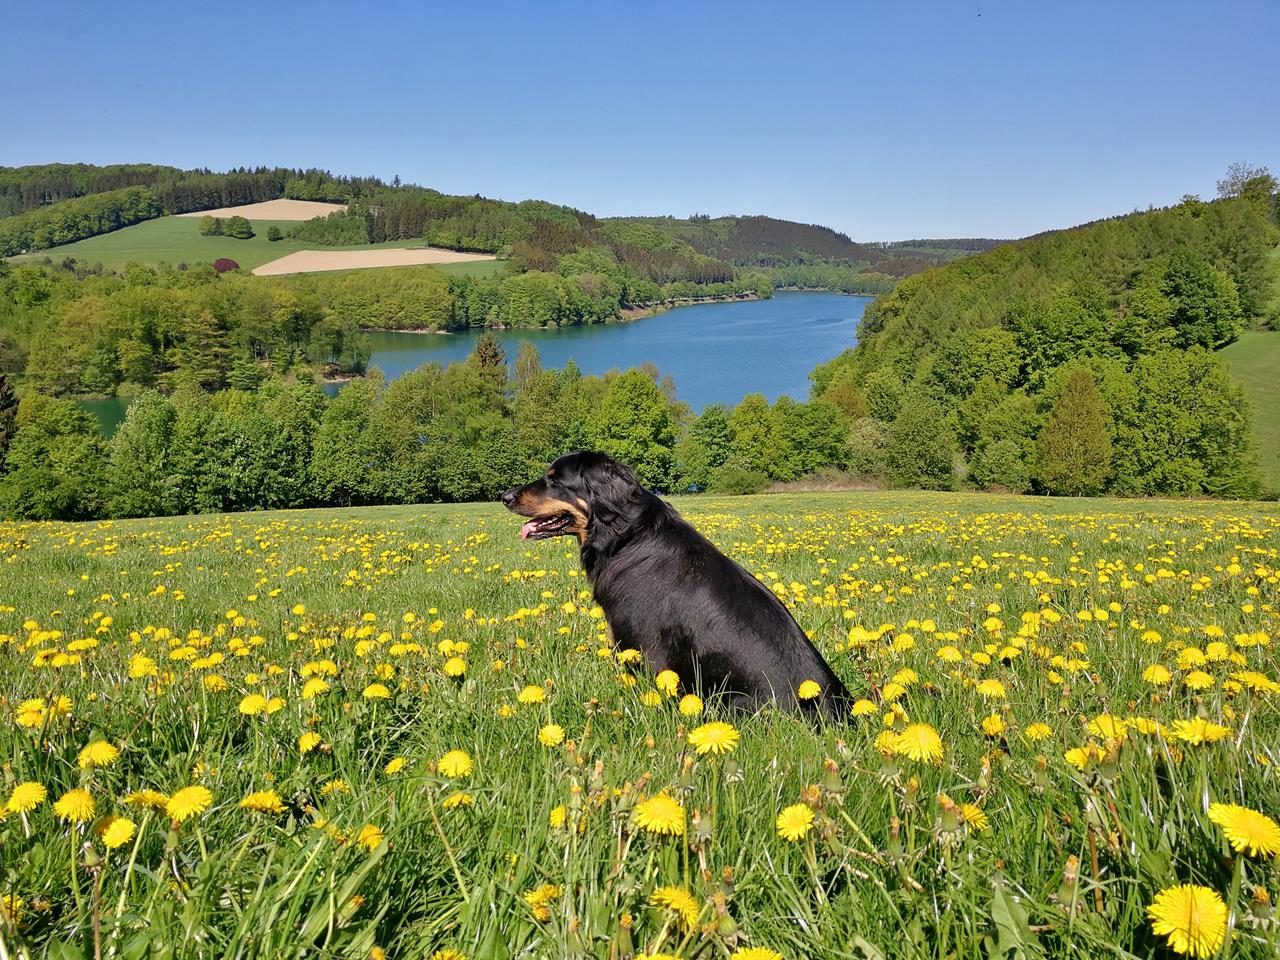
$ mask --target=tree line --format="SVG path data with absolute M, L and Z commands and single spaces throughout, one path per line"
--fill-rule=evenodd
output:
M 1190 196 L 1175 207 L 1108 220 L 1015 243 L 906 279 L 868 308 L 860 325 L 858 346 L 813 372 L 814 394 L 840 404 L 854 419 L 851 468 L 884 476 L 897 484 L 950 488 L 962 482 L 985 488 L 1067 494 L 1255 496 L 1261 491 L 1248 401 L 1215 350 L 1233 340 L 1246 325 L 1280 325 L 1271 296 L 1274 271 L 1269 255 L 1277 243 L 1275 180 L 1263 171 L 1227 196 L 1208 204 Z M 903 460 L 892 453 L 893 437 L 915 436 L 917 456 Z
M 351 382 L 330 400 L 313 383 L 272 379 L 253 391 L 230 388 L 209 393 L 187 383 L 168 395 L 149 390 L 135 398 L 113 438 L 104 439 L 92 417 L 73 401 L 29 391 L 16 408 L 0 380 L 0 463 L 0 513 L 36 519 L 82 519 L 312 506 L 456 501 L 492 498 L 520 478 L 533 477 L 558 454 L 587 447 L 605 450 L 634 465 L 645 482 L 660 490 L 746 489 L 762 464 L 787 477 L 808 473 L 841 455 L 848 425 L 839 409 L 825 402 L 769 404 L 756 394 L 734 409 L 712 406 L 696 417 L 676 398 L 673 384 L 650 367 L 586 377 L 571 364 L 562 370 L 543 370 L 535 347 L 523 344 L 510 370 L 497 339 L 485 334 L 468 360 L 445 367 L 430 363 L 387 384 L 378 375 Z
M 750 274 L 718 285 L 682 281 L 661 285 L 633 274 L 615 260 L 580 256 L 563 258 L 562 272 L 507 272 L 494 277 L 450 276 L 430 267 L 262 278 L 235 272 L 220 275 L 209 265 L 179 270 L 133 266 L 121 274 L 80 273 L 48 265 L 0 266 L 0 371 L 22 376 L 23 388 L 51 395 L 135 393 L 148 387 L 170 392 L 188 383 L 210 391 L 231 387 L 249 391 L 275 377 L 362 373 L 370 353 L 365 330 L 460 330 L 483 327 L 539 328 L 610 322 L 625 310 L 676 300 L 715 296 L 771 296 L 768 279 Z
M 325 171 L 284 168 L 237 169 L 222 173 L 141 165 L 107 168 L 57 165 L 50 167 L 0 168 L 0 203 L 6 203 L 12 215 L 0 218 L 0 257 L 47 249 L 118 229 L 159 216 L 261 202 L 286 197 L 343 201 L 386 186 L 376 178 L 337 177 Z M 118 182 L 129 182 L 127 186 L 99 192 L 97 188 Z

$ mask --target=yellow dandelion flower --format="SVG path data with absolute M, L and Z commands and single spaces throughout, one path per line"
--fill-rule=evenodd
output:
M 384 842 L 385 836 L 382 830 L 373 824 L 364 824 L 356 838 L 356 843 L 371 851 L 375 850 L 378 846 Z
M 985 699 L 1002 699 L 1006 697 L 1006 691 L 1002 682 L 997 679 L 986 679 L 979 682 L 976 686 L 976 692 Z
M 916 762 L 941 763 L 944 751 L 942 740 L 935 728 L 927 724 L 918 723 L 909 725 L 899 734 L 893 737 L 891 749 L 894 753 Z
M 1280 855 L 1280 825 L 1264 814 L 1246 807 L 1233 804 L 1213 803 L 1208 810 L 1208 818 L 1222 829 L 1233 849 L 1238 853 L 1246 853 L 1252 856 L 1271 856 Z
M 95 803 L 88 791 L 82 788 L 74 788 L 64 793 L 59 800 L 54 803 L 54 810 L 59 818 L 76 823 L 83 823 L 93 818 L 95 810 Z
M 696 898 L 689 892 L 679 887 L 667 886 L 654 889 L 649 898 L 651 904 L 672 911 L 679 919 L 686 933 L 691 933 L 696 927 L 701 911 L 701 906 Z
M 1215 685 L 1215 679 L 1209 674 L 1200 670 L 1196 670 L 1187 674 L 1183 679 L 1184 685 L 1193 690 L 1202 690 L 1210 688 Z
M 363 699 L 388 699 L 391 695 L 390 690 L 384 685 L 380 683 L 375 683 L 367 685 L 362 692 Z
M 28 781 L 16 785 L 11 792 L 4 809 L 11 813 L 24 813 L 29 812 L 39 806 L 47 798 L 47 790 L 43 784 Z
M 254 693 L 249 694 L 242 698 L 238 708 L 240 713 L 247 716 L 252 716 L 265 713 L 268 702 L 267 698 L 261 694 Z
M 1155 933 L 1168 939 L 1168 945 L 1174 952 L 1199 958 L 1208 958 L 1216 953 L 1224 941 L 1228 916 L 1227 906 L 1217 892 L 1204 886 L 1185 884 L 1161 890 L 1147 911 Z
M 301 754 L 309 753 L 320 745 L 322 739 L 319 734 L 313 731 L 309 731 L 298 737 L 298 749 Z
M 474 766 L 472 759 L 464 750 L 454 749 L 442 756 L 437 764 L 438 771 L 444 776 L 451 779 L 467 777 L 472 773 Z
M 1031 724 L 1024 728 L 1023 733 L 1025 737 L 1033 742 L 1037 742 L 1046 739 L 1051 736 L 1053 731 L 1047 724 L 1038 722 Z
M 983 810 L 974 803 L 961 803 L 958 808 L 961 816 L 970 828 L 978 832 L 986 831 L 989 827 L 989 819 Z
M 549 723 L 540 728 L 537 735 L 538 742 L 544 746 L 549 747 L 554 747 L 562 743 L 565 737 L 565 731 L 559 724 Z
M 312 677 L 306 681 L 303 687 L 302 694 L 303 699 L 310 700 L 326 692 L 330 689 L 330 684 L 322 677 Z
M 738 948 L 731 955 L 730 960 L 783 960 L 782 954 L 774 950 L 763 947 L 749 947 L 745 948 Z
M 564 804 L 560 804 L 550 810 L 548 817 L 549 826 L 553 829 L 558 829 L 564 826 L 567 815 L 567 810 Z
M 120 751 L 112 744 L 104 740 L 98 740 L 90 743 L 81 750 L 77 757 L 78 766 L 82 769 L 107 766 L 119 759 Z
M 1199 716 L 1193 719 L 1176 721 L 1171 728 L 1171 733 L 1175 738 L 1194 745 L 1217 742 L 1230 736 L 1232 732 L 1230 728 L 1211 722 Z
M 1006 724 L 1002 716 L 998 713 L 993 713 L 983 718 L 981 722 L 981 727 L 985 735 L 991 737 L 1001 736 L 1005 732 Z
M 542 686 L 529 685 L 525 685 L 517 695 L 517 700 L 520 704 L 525 705 L 539 704 L 545 701 L 545 690 Z
M 1106 751 L 1096 744 L 1088 744 L 1084 746 L 1071 749 L 1065 752 L 1064 759 L 1079 770 L 1083 771 L 1092 763 L 1098 763 L 1107 758 Z
M 799 700 L 810 700 L 815 699 L 821 695 L 822 689 L 820 685 L 815 681 L 811 680 L 805 680 L 799 686 L 797 690 L 796 695 Z
M 660 706 L 663 702 L 663 697 L 661 693 L 656 690 L 646 690 L 641 696 L 641 703 L 647 707 L 655 707 Z
M 455 949 L 447 948 L 435 952 L 431 955 L 430 960 L 468 960 L 465 954 Z M 371 958 L 371 960 L 377 960 L 377 958 Z
M 98 826 L 97 831 L 107 849 L 115 849 L 129 843 L 136 833 L 136 824 L 128 818 L 119 816 L 109 816 Z
M 814 819 L 814 812 L 807 804 L 797 803 L 783 809 L 777 816 L 775 825 L 779 837 L 788 841 L 796 841 L 802 839 L 811 829 Z
M 450 677 L 460 677 L 466 674 L 467 666 L 465 660 L 458 656 L 454 656 L 447 659 L 443 666 L 443 672 Z
M 662 670 L 655 678 L 655 684 L 658 689 L 669 697 L 673 697 L 677 694 L 679 686 L 679 677 L 674 671 L 668 670 Z
M 406 765 L 407 761 L 404 757 L 395 757 L 384 766 L 384 774 L 389 775 L 394 775 L 402 771 Z
M 688 741 L 696 750 L 698 754 L 714 753 L 718 754 L 730 752 L 737 746 L 740 736 L 739 731 L 728 722 L 716 721 L 698 726 L 688 734 Z
M 1088 723 L 1088 731 L 1096 736 L 1105 740 L 1123 740 L 1127 738 L 1128 725 L 1124 719 L 1110 714 L 1101 714 Z
M 665 790 L 637 804 L 634 813 L 635 824 L 642 829 L 652 834 L 683 836 L 685 831 L 685 812 L 683 806 Z
M 864 698 L 856 701 L 851 708 L 851 716 L 860 717 L 875 715 L 878 711 L 877 706 L 871 701 Z
M 132 806 L 160 811 L 164 810 L 169 800 L 168 795 L 152 789 L 145 789 L 131 792 L 122 799 L 124 803 Z
M 166 805 L 166 814 L 173 820 L 180 823 L 207 810 L 213 801 L 213 794 L 206 788 L 199 785 L 183 787 L 171 795 Z
M 464 806 L 470 806 L 474 805 L 474 798 L 471 794 L 464 791 L 455 791 L 443 799 L 442 806 L 447 810 L 452 810 Z
M 241 808 L 256 812 L 276 814 L 281 814 L 285 809 L 281 798 L 276 790 L 270 789 L 247 794 L 238 804 Z
M 679 712 L 685 716 L 696 716 L 702 713 L 703 707 L 703 701 L 697 696 L 693 694 L 686 694 L 680 700 L 678 706 Z

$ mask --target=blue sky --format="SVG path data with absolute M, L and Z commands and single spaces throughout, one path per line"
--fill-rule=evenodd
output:
M 394 176 L 450 192 L 553 200 L 601 214 L 761 213 L 833 226 L 860 240 L 950 236 L 1016 236 L 1173 201 L 1186 192 L 1212 196 L 1216 178 L 1236 159 L 1280 169 L 1280 3 L 1078 2 L 670 3 L 284 3 L 9 0 L 0 37 L 5 112 L 0 163 L 152 161 L 186 167 L 279 164 Z

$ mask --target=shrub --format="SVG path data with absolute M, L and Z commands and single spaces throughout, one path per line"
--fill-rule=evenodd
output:
M 759 493 L 770 481 L 765 474 L 737 463 L 727 463 L 714 472 L 707 491 L 714 494 L 743 495 Z
M 239 269 L 239 264 L 234 260 L 227 258 L 219 258 L 213 262 L 213 268 L 220 274 Z

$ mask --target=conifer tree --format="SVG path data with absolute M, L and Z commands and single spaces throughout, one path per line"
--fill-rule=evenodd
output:
M 1105 407 L 1090 371 L 1082 367 L 1069 373 L 1045 426 L 1037 439 L 1037 478 L 1047 493 L 1074 496 L 1094 495 L 1103 490 L 1111 471 L 1112 448 Z
M 4 472 L 6 455 L 16 430 L 16 419 L 18 403 L 17 399 L 6 375 L 0 373 L 0 473 Z

